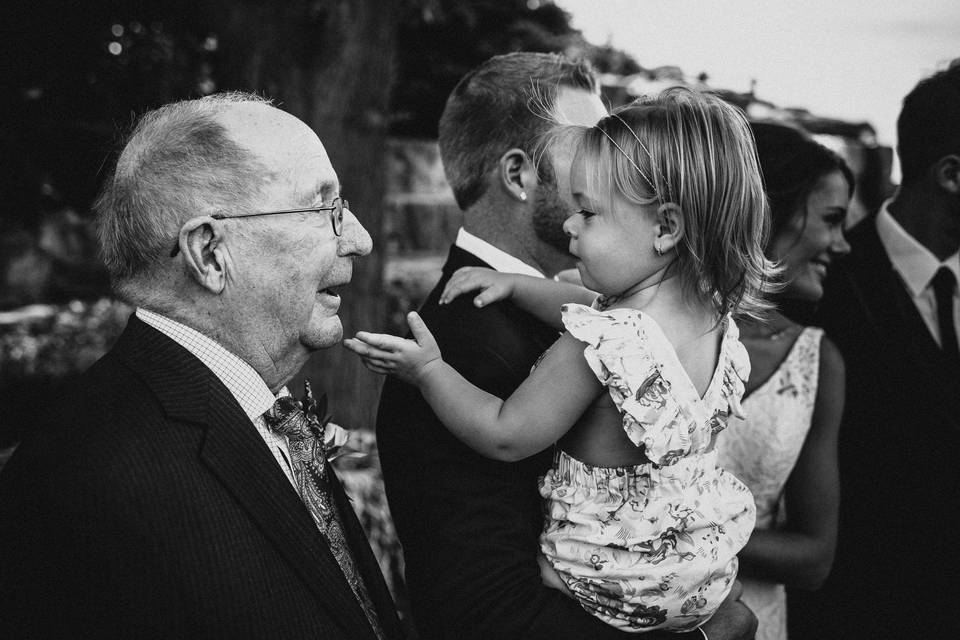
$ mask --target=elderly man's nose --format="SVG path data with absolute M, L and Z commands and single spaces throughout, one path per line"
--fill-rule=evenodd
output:
M 355 256 L 361 256 L 369 254 L 373 248 L 372 238 L 354 214 L 348 210 L 344 210 L 344 227 L 343 232 L 340 238 L 340 254 L 346 256 L 350 255 Z

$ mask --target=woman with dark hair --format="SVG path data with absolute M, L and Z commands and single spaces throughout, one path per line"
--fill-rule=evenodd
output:
M 844 365 L 838 350 L 818 328 L 800 326 L 781 312 L 772 312 L 763 323 L 744 318 L 738 321 L 752 367 L 743 402 L 745 421 L 731 422 L 724 439 L 719 440 L 720 464 L 739 478 L 753 491 L 757 508 L 756 526 L 748 543 L 739 555 L 745 602 L 759 618 L 758 640 L 786 639 L 786 586 L 815 590 L 823 583 L 832 566 L 838 522 L 839 484 L 837 457 L 837 437 L 844 399 Z M 841 157 L 795 128 L 755 122 L 753 128 L 772 218 L 766 254 L 783 266 L 782 287 L 777 295 L 778 309 L 799 304 L 813 305 L 823 296 L 823 281 L 833 261 L 850 251 L 842 232 L 855 178 Z

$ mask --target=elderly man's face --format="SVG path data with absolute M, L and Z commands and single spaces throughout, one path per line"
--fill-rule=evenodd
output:
M 368 254 L 372 247 L 371 237 L 352 213 L 345 209 L 342 236 L 335 236 L 329 212 L 294 213 L 237 221 L 232 224 L 256 225 L 237 247 L 231 298 L 247 311 L 243 322 L 246 339 L 258 341 L 257 348 L 276 361 L 334 345 L 342 339 L 342 325 L 338 316 L 341 288 L 352 280 L 352 258 Z M 331 203 L 339 194 L 339 181 L 321 142 L 307 126 L 289 114 L 261 105 L 250 105 L 232 111 L 224 120 L 237 141 L 254 151 L 272 172 L 257 208 L 262 211 L 279 210 Z

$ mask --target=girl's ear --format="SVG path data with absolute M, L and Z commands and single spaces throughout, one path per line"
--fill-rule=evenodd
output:
M 538 185 L 537 173 L 532 161 L 526 152 L 518 148 L 512 148 L 502 155 L 499 162 L 499 177 L 504 189 L 516 199 L 522 202 L 526 202 Z
M 659 256 L 675 249 L 682 239 L 684 232 L 684 217 L 681 207 L 674 203 L 666 203 L 659 206 L 656 213 L 657 229 L 657 236 L 654 242 L 654 248 Z

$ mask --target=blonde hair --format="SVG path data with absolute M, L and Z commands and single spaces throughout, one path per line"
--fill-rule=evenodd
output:
M 765 256 L 764 249 L 769 229 L 768 207 L 751 129 L 741 111 L 714 95 L 676 86 L 654 96 L 641 98 L 615 111 L 591 128 L 561 124 L 550 137 L 550 144 L 570 144 L 577 164 L 586 168 L 596 193 L 619 193 L 627 200 L 638 204 L 673 203 L 681 208 L 685 227 L 677 253 L 678 273 L 685 293 L 713 305 L 720 317 L 728 313 L 739 313 L 757 317 L 772 306 L 763 298 L 778 270 Z

